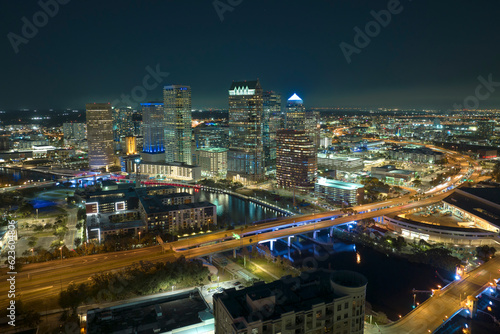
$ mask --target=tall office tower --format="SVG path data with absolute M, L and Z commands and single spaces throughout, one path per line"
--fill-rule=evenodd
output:
M 132 135 L 137 136 L 142 136 L 142 111 L 138 111 L 134 110 L 131 117 L 132 129 Z
M 125 137 L 125 143 L 126 143 L 124 152 L 125 152 L 126 155 L 136 155 L 137 153 L 137 146 L 136 137 L 134 136 L 129 136 Z
M 319 125 L 320 115 L 318 111 L 314 111 L 308 110 L 310 111 L 306 111 L 305 116 L 304 125 L 305 123 L 305 131 L 307 132 L 314 144 L 316 149 L 318 149 L 320 145 L 320 129 Z
M 491 120 L 482 120 L 477 122 L 477 133 L 476 137 L 488 139 L 492 137 L 494 133 L 495 127 L 495 121 Z
M 207 148 L 229 148 L 229 128 L 218 123 L 209 122 L 200 124 L 193 129 L 195 144 L 196 149 Z
M 294 93 L 287 101 L 285 113 L 285 124 L 284 129 L 305 130 L 305 118 L 306 110 L 303 104 L 303 100 L 296 94 Z
M 192 133 L 191 120 L 191 90 L 190 86 L 176 85 L 164 86 L 164 102 L 165 124 L 165 140 L 166 162 L 183 162 L 187 164 L 192 164 L 191 139 Z
M 272 91 L 263 92 L 263 110 L 262 125 L 264 160 L 264 164 L 267 171 L 275 169 L 276 161 L 276 133 L 278 129 L 282 128 L 281 101 L 281 95 Z
M 131 107 L 119 107 L 113 109 L 113 137 L 116 142 L 120 142 L 122 138 L 133 134 L 133 128 L 132 115 L 134 111 Z
M 277 142 L 276 175 L 277 185 L 286 189 L 295 189 L 301 191 L 311 191 L 314 187 L 317 171 L 317 155 L 315 147 L 310 137 L 305 130 L 278 130 L 277 135 Z
M 165 162 L 164 117 L 164 104 L 160 102 L 152 102 L 148 103 L 141 103 L 142 108 L 143 144 L 143 149 L 141 155 L 142 159 L 146 162 Z
M 253 81 L 233 82 L 229 90 L 229 135 L 228 168 L 227 177 L 232 180 L 246 184 L 252 183 L 262 179 L 264 171 L 263 160 L 262 129 L 261 124 L 263 109 L 263 92 L 259 80 Z
M 91 169 L 98 169 L 103 167 L 107 168 L 114 164 L 113 133 L 113 122 L 111 105 L 108 103 L 94 103 L 92 104 L 86 104 L 86 110 L 88 142 L 88 152 L 89 164 Z

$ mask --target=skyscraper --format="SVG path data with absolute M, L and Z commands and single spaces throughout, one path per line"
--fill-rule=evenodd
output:
M 113 121 L 111 105 L 108 103 L 94 103 L 92 104 L 86 104 L 87 130 L 89 164 L 91 169 L 107 168 L 114 164 L 113 133 Z
M 247 184 L 262 179 L 264 171 L 263 160 L 262 122 L 263 104 L 263 92 L 259 80 L 254 81 L 233 82 L 229 90 L 229 135 L 228 170 L 227 177 L 232 180 Z
M 141 155 L 142 159 L 147 162 L 165 162 L 165 156 L 164 123 L 164 104 L 160 102 L 141 103 L 142 108 L 143 126 L 143 135 L 144 139 L 143 148 Z
M 175 161 L 179 162 L 183 162 L 187 164 L 192 164 L 191 139 L 192 134 L 191 121 L 191 90 L 190 86 L 176 85 L 164 86 L 164 101 L 165 123 L 165 139 L 166 161 L 171 162 Z
M 303 101 L 298 95 L 294 93 L 287 101 L 285 113 L 285 122 L 284 129 L 295 130 L 305 130 L 305 115 L 306 111 L 304 106 Z
M 264 164 L 267 171 L 275 169 L 276 161 L 276 134 L 277 130 L 283 127 L 282 121 L 283 119 L 281 113 L 281 94 L 271 91 L 267 91 L 263 93 L 263 114 L 262 121 Z
M 302 191 L 309 191 L 313 189 L 316 178 L 317 166 L 317 156 L 315 147 L 309 135 L 303 130 L 278 130 L 277 135 L 277 143 L 276 174 L 277 186 L 289 189 L 293 188 Z

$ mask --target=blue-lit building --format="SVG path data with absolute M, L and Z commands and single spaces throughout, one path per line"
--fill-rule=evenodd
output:
M 144 139 L 143 148 L 141 155 L 142 159 L 146 162 L 165 162 L 164 131 L 164 104 L 160 102 L 151 102 L 149 103 L 142 103 L 143 121 L 143 135 Z

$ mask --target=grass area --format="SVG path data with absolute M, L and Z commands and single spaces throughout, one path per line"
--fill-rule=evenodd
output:
M 270 262 L 268 263 L 266 259 L 260 258 L 257 258 L 250 260 L 255 263 L 267 271 L 279 278 L 289 275 L 295 276 L 300 272 L 297 270 L 295 270 L 287 266 L 283 266 L 279 265 L 276 263 Z

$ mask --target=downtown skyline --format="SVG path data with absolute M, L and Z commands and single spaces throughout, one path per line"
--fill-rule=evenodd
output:
M 190 85 L 193 91 L 193 109 L 227 108 L 227 90 L 231 81 L 260 79 L 264 90 L 273 90 L 289 97 L 295 92 L 308 101 L 309 107 L 353 107 L 372 108 L 381 107 L 449 110 L 473 94 L 483 78 L 493 86 L 480 94 L 490 93 L 487 99 L 481 100 L 477 108 L 494 108 L 500 106 L 497 82 L 500 82 L 500 66 L 496 60 L 500 48 L 497 41 L 498 22 L 493 18 L 500 5 L 486 2 L 480 6 L 472 4 L 457 7 L 455 2 L 403 1 L 364 1 L 350 3 L 332 2 L 320 4 L 308 4 L 305 12 L 303 2 L 290 1 L 286 4 L 257 1 L 233 1 L 234 6 L 222 12 L 214 4 L 219 2 L 144 4 L 131 2 L 119 7 L 117 2 L 97 3 L 72 1 L 58 5 L 58 11 L 29 38 L 13 47 L 12 34 L 23 37 L 23 18 L 32 23 L 35 14 L 43 9 L 35 1 L 24 4 L 2 4 L 4 11 L 11 13 L 0 25 L 4 38 L 0 45 L 4 67 L 0 103 L 1 110 L 64 108 L 82 108 L 87 102 L 112 102 L 131 93 L 136 86 L 143 86 L 144 77 L 157 69 L 166 75 L 150 80 L 145 99 L 137 103 L 161 99 L 162 87 L 175 82 Z M 368 42 L 357 36 L 358 31 L 366 32 L 366 27 L 373 30 Z M 345 44 L 357 49 L 347 62 Z M 383 11 L 393 10 L 389 18 L 383 16 Z M 370 22 L 381 22 L 378 27 Z M 466 13 L 467 24 L 462 20 Z

